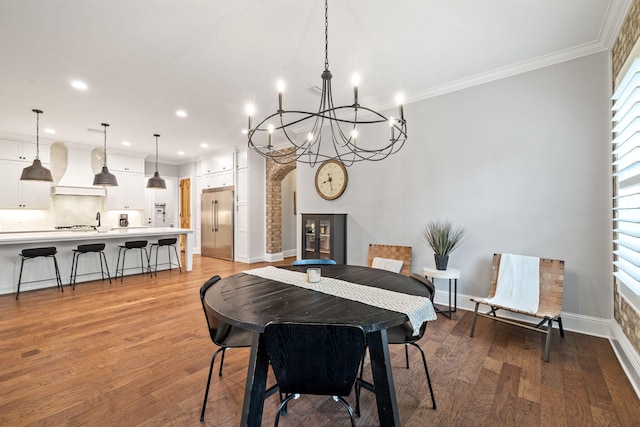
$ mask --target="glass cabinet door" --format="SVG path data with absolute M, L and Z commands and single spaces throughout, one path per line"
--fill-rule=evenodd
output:
M 316 250 L 316 221 L 313 219 L 306 219 L 304 223 L 304 250 L 306 254 L 305 258 L 314 258 Z
M 318 236 L 319 242 L 318 249 L 319 247 L 319 252 L 318 257 L 322 259 L 326 259 L 331 258 L 331 220 L 327 219 L 318 219 L 319 227 L 319 232 Z
M 303 259 L 331 259 L 340 264 L 346 264 L 346 214 L 302 214 L 302 246 L 301 255 Z

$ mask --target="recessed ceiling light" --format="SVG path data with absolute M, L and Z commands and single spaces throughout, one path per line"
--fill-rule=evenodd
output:
M 184 155 L 185 154 L 184 151 L 178 151 L 178 155 Z
M 202 143 L 199 145 L 203 148 L 208 148 L 208 144 L 206 143 Z
M 246 135 L 248 134 L 248 130 L 246 129 L 242 129 L 242 134 Z
M 45 131 L 46 133 L 50 134 L 54 134 L 57 132 L 54 129 L 50 128 L 46 128 Z
M 180 117 L 186 117 L 187 115 L 186 111 L 182 110 L 177 110 L 176 113 L 177 116 Z
M 79 80 L 75 80 L 71 82 L 72 87 L 78 90 L 87 90 L 88 88 L 87 84 L 84 82 Z
M 129 146 L 132 144 L 128 141 L 122 141 L 122 145 L 125 146 Z

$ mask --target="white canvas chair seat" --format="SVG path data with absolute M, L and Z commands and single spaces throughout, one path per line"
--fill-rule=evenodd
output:
M 550 340 L 554 321 L 558 323 L 559 330 L 562 337 L 564 336 L 561 318 L 564 270 L 564 261 L 540 258 L 539 269 L 539 305 L 535 313 L 493 303 L 487 300 L 495 296 L 497 288 L 499 270 L 501 258 L 501 254 L 494 254 L 493 258 L 490 295 L 486 298 L 471 298 L 476 304 L 470 336 L 474 336 L 476 322 L 478 316 L 540 332 L 547 334 L 545 349 L 543 358 L 546 363 L 549 359 Z M 542 319 L 537 325 L 498 316 L 499 309 Z M 488 305 L 491 309 L 485 313 L 478 312 L 480 304 Z
M 368 251 L 368 259 L 367 264 L 369 267 L 373 267 L 375 257 L 382 261 L 382 265 L 386 265 L 385 260 L 391 260 L 402 261 L 402 265 L 400 271 L 390 270 L 404 275 L 409 276 L 411 272 L 412 252 L 412 247 L 408 246 L 387 245 L 379 244 L 370 244 Z M 377 268 L 388 269 L 382 266 Z

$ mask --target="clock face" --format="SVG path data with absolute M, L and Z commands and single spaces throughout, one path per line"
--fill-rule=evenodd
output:
M 320 165 L 316 171 L 315 182 L 316 190 L 320 196 L 327 200 L 332 200 L 336 199 L 342 195 L 346 188 L 348 180 L 348 175 L 345 167 L 339 160 L 327 160 Z

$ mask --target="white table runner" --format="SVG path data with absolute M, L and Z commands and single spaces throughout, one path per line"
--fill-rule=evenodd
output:
M 297 286 L 354 301 L 389 310 L 406 314 L 413 328 L 413 335 L 417 336 L 423 322 L 436 320 L 436 314 L 429 298 L 401 293 L 362 285 L 323 276 L 319 282 L 313 283 L 307 282 L 305 273 L 282 269 L 271 266 L 243 271 L 243 273 Z

